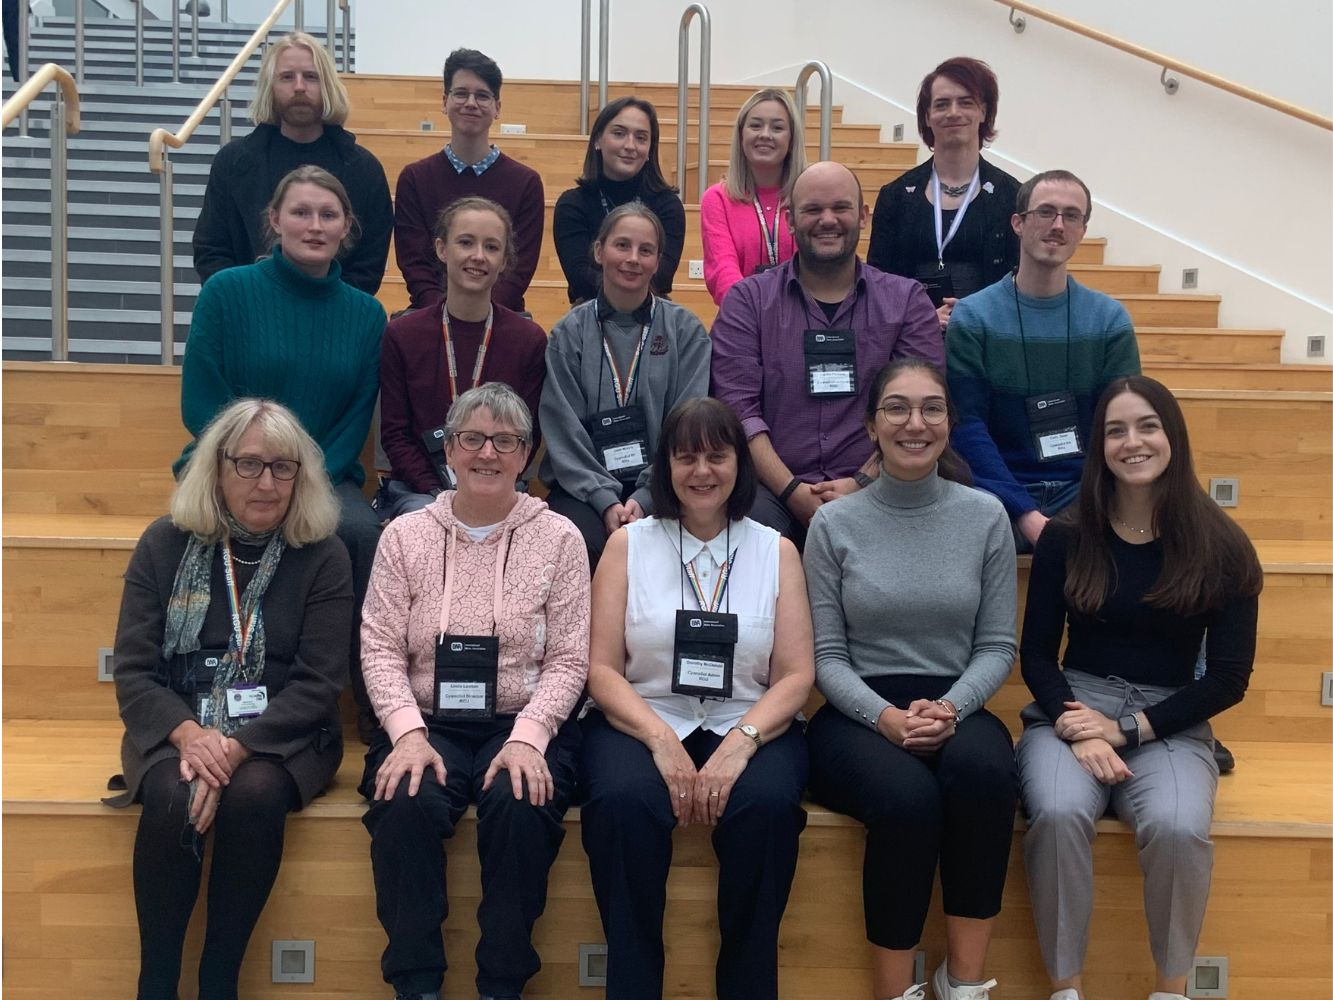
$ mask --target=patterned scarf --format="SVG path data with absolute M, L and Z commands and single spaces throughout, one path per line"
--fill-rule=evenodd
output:
M 258 534 L 247 531 L 228 514 L 228 538 L 247 545 L 266 545 L 259 565 L 241 599 L 239 613 L 242 621 L 250 621 L 251 639 L 243 662 L 235 630 L 231 630 L 227 655 L 215 674 L 211 694 L 204 703 L 198 721 L 201 726 L 217 728 L 228 737 L 246 723 L 248 718 L 229 718 L 226 706 L 226 691 L 238 684 L 255 684 L 264 674 L 266 645 L 262 608 L 262 599 L 286 547 L 281 531 L 275 530 Z M 177 571 L 168 603 L 162 657 L 169 662 L 175 655 L 193 652 L 200 648 L 199 638 L 211 600 L 211 567 L 217 546 L 191 535 Z

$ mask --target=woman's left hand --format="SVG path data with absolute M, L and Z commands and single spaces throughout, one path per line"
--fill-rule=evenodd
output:
M 757 749 L 753 741 L 738 730 L 731 730 L 696 775 L 693 788 L 694 816 L 711 825 L 716 825 L 725 811 L 731 791 Z
M 1074 742 L 1091 739 L 1100 739 L 1115 747 L 1124 746 L 1126 742 L 1125 735 L 1120 731 L 1119 723 L 1077 701 L 1065 702 L 1066 711 L 1059 716 L 1055 722 L 1055 734 L 1067 742 Z
M 907 713 L 908 734 L 902 744 L 903 749 L 916 753 L 935 753 L 957 732 L 957 716 L 946 707 L 926 699 L 919 699 L 910 703 Z
M 540 808 L 554 797 L 554 783 L 543 755 L 531 744 L 515 740 L 504 744 L 493 759 L 484 777 L 482 792 L 486 792 L 501 769 L 508 770 L 515 800 L 523 799 L 523 783 L 527 783 L 530 803 Z
M 622 524 L 628 524 L 645 517 L 644 511 L 637 501 L 630 499 L 623 504 L 622 513 Z

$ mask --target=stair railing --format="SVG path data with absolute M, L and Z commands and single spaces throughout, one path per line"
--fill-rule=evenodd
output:
M 590 98 L 591 24 L 591 0 L 582 0 L 581 27 L 580 113 L 579 124 L 580 134 L 587 134 L 589 130 Z M 599 47 L 598 104 L 599 110 L 607 105 L 609 65 L 610 0 L 600 0 L 599 17 Z
M 687 116 L 689 30 L 691 21 L 697 17 L 700 25 L 699 82 L 700 101 L 698 153 L 698 195 L 700 199 L 708 184 L 708 162 L 710 119 L 711 19 L 708 8 L 701 3 L 690 3 L 681 16 L 679 28 L 678 55 L 677 183 L 681 200 L 686 201 L 686 173 L 688 129 Z
M 808 82 L 811 76 L 817 74 L 820 79 L 820 160 L 829 160 L 831 144 L 832 90 L 832 75 L 827 65 L 819 60 L 812 60 L 803 67 L 798 76 L 795 87 L 798 118 L 804 125 Z
M 21 8 L 19 19 L 18 61 L 19 65 L 20 87 L 27 83 L 30 78 L 29 71 L 30 18 L 29 9 L 26 5 Z M 25 102 L 19 115 L 19 133 L 21 137 L 28 138 L 28 117 L 27 104 Z
M 341 72 L 346 73 L 351 72 L 350 51 L 351 26 L 350 21 L 350 0 L 337 0 L 342 12 L 342 57 Z
M 1010 8 L 1009 21 L 1016 32 L 1022 33 L 1026 26 L 1026 19 L 1016 13 L 1020 11 L 1056 26 L 1162 67 L 1161 82 L 1168 95 L 1174 95 L 1179 90 L 1179 81 L 1167 74 L 1172 70 L 1252 102 L 1314 125 L 1325 130 L 1333 131 L 1333 119 L 1236 83 L 1214 74 L 1065 17 L 1017 0 L 994 0 Z
M 145 14 L 145 0 L 133 0 L 135 7 L 135 42 L 137 55 L 136 60 L 136 86 L 142 87 L 145 79 L 145 30 L 144 26 Z
M 67 137 L 78 133 L 80 128 L 80 99 L 76 81 L 66 70 L 54 63 L 47 63 L 31 76 L 3 106 L 3 125 L 7 126 L 17 117 L 26 116 L 28 106 L 53 81 L 58 84 L 52 105 L 50 135 L 51 150 L 50 159 L 51 202 L 50 208 L 51 306 L 51 360 L 66 361 L 69 353 L 68 320 L 68 198 Z
M 148 153 L 150 171 L 160 177 L 160 195 L 161 364 L 174 365 L 174 217 L 172 167 L 167 148 L 182 148 L 215 105 L 222 99 L 232 82 L 293 0 L 278 0 L 271 12 L 237 53 L 227 68 L 175 134 L 159 127 L 150 134 Z M 223 109 L 229 115 L 229 101 Z

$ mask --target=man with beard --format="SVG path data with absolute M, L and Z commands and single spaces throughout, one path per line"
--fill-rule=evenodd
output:
M 226 144 L 214 158 L 193 240 L 193 261 L 201 282 L 224 268 L 250 263 L 269 253 L 274 239 L 263 212 L 279 180 L 296 167 L 312 163 L 332 173 L 346 188 L 358 224 L 352 247 L 340 259 L 342 281 L 373 295 L 378 291 L 385 269 L 393 221 L 389 190 L 383 168 L 371 151 L 357 145 L 355 135 L 342 127 L 350 111 L 347 93 L 326 50 L 311 35 L 294 31 L 269 47 L 262 62 L 249 115 L 257 125 L 250 134 Z
M 1083 287 L 1068 276 L 1068 264 L 1084 236 L 1091 209 L 1090 194 L 1084 182 L 1068 171 L 1054 170 L 1036 175 L 1019 188 L 1011 225 L 1020 242 L 1018 270 L 955 305 L 947 330 L 949 388 L 960 417 L 951 442 L 970 466 L 977 486 L 999 497 L 1009 513 L 1020 552 L 1034 546 L 1049 518 L 1076 499 L 1093 410 L 1104 389 L 1117 377 L 1141 373 L 1133 324 L 1124 307 L 1109 296 Z
M 864 395 L 879 368 L 895 358 L 912 355 L 942 365 L 944 353 L 938 318 L 929 297 L 917 281 L 887 274 L 860 262 L 855 253 L 868 213 L 857 177 L 840 163 L 822 162 L 811 165 L 795 182 L 787 213 L 798 251 L 791 261 L 738 282 L 724 300 L 711 332 L 713 395 L 732 406 L 744 425 L 761 484 L 751 517 L 801 543 L 811 518 L 821 505 L 869 484 L 879 473 L 878 460 L 866 431 Z

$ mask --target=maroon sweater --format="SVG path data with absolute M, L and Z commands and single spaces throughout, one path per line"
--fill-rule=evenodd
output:
M 444 301 L 443 268 L 435 253 L 433 232 L 439 211 L 459 198 L 478 195 L 496 202 L 506 209 L 513 222 L 516 257 L 515 265 L 504 270 L 492 291 L 493 301 L 515 311 L 523 311 L 526 292 L 538 264 L 544 228 L 544 190 L 540 176 L 533 169 L 501 153 L 498 159 L 479 177 L 469 168 L 458 174 L 442 151 L 407 165 L 399 175 L 394 202 L 394 243 L 396 259 L 411 298 L 411 307 L 417 309 Z
M 452 399 L 449 387 L 447 358 L 442 333 L 440 305 L 403 315 L 389 323 L 382 340 L 380 375 L 381 401 L 381 442 L 391 464 L 393 478 L 406 482 L 414 492 L 429 493 L 441 486 L 421 439 L 421 433 L 443 425 Z M 534 452 L 540 440 L 535 421 L 545 375 L 546 334 L 539 326 L 496 303 L 492 335 L 481 376 L 481 382 L 505 382 L 525 400 L 534 420 Z M 462 321 L 451 317 L 451 336 L 455 355 L 459 392 L 471 388 L 472 374 L 486 323 Z

